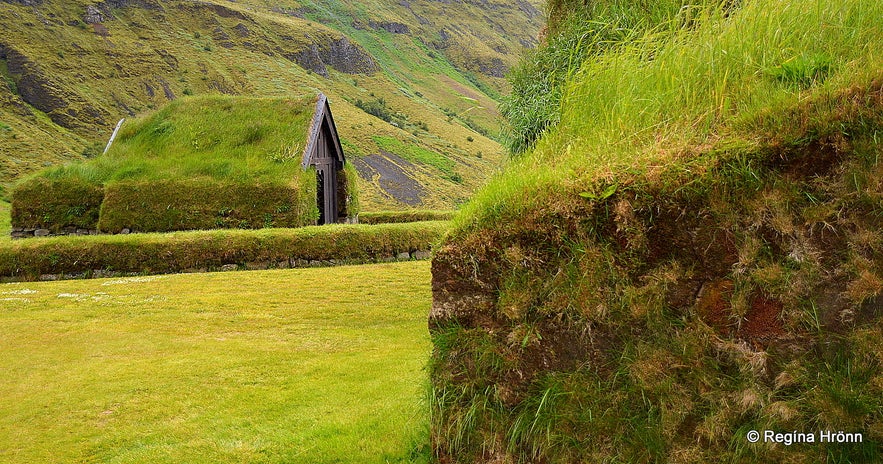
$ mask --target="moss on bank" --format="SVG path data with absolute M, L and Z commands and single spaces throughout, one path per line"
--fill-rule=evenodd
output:
M 434 304 L 429 320 L 435 349 L 430 364 L 433 450 L 440 459 L 452 462 L 874 462 L 880 459 L 883 424 L 883 354 L 878 347 L 883 338 L 883 238 L 883 174 L 879 133 L 883 127 L 883 67 L 872 51 L 880 46 L 881 6 L 860 1 L 810 2 L 755 0 L 727 14 L 712 13 L 698 26 L 655 36 L 586 64 L 565 88 L 560 125 L 466 206 L 433 261 Z M 749 430 L 816 433 L 816 443 L 798 447 L 745 439 Z M 862 433 L 862 443 L 818 443 L 820 430 Z M 800 60 L 803 71 L 780 73 Z

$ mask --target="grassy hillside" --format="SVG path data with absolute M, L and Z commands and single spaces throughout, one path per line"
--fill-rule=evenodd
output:
M 436 455 L 448 461 L 555 462 L 878 462 L 883 418 L 881 363 L 883 268 L 879 231 L 883 225 L 879 133 L 883 125 L 883 63 L 879 58 L 883 6 L 855 0 L 824 1 L 750 0 L 728 9 L 703 9 L 689 20 L 657 28 L 605 50 L 573 72 L 561 87 L 560 122 L 476 196 L 460 215 L 433 263 L 434 304 L 430 319 L 434 348 L 430 371 L 433 386 L 431 434 Z M 812 433 L 816 443 L 788 446 L 768 440 L 752 443 L 749 432 Z M 820 443 L 822 430 L 861 434 L 861 443 Z M 555 2 L 578 10 L 578 2 Z
M 501 149 L 495 140 L 500 126 L 496 105 L 503 84 L 498 71 L 514 63 L 521 44 L 530 45 L 540 25 L 533 3 L 471 3 L 438 16 L 439 5 L 432 2 L 385 2 L 350 4 L 343 2 L 191 2 L 148 0 L 75 4 L 46 0 L 34 6 L 9 1 L 0 13 L 0 76 L 0 145 L 3 167 L 0 183 L 8 187 L 11 182 L 42 167 L 94 155 L 103 146 L 118 118 L 144 113 L 182 95 L 216 93 L 261 96 L 284 96 L 323 93 L 329 96 L 346 149 L 358 166 L 367 209 L 397 209 L 406 205 L 448 209 L 468 197 L 500 163 Z M 456 177 L 432 164 L 406 159 L 407 152 L 418 148 L 448 160 Z M 377 143 L 374 137 L 389 137 L 401 141 L 405 148 L 393 152 Z
M 321 269 L 207 274 L 0 285 L 0 345 L 4 375 L 0 382 L 0 462 L 62 462 L 350 463 L 426 462 L 426 417 L 419 397 L 424 388 L 422 370 L 429 347 L 424 327 L 428 302 L 428 262 Z

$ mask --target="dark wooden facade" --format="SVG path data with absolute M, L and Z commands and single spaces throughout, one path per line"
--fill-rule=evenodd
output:
M 348 221 L 347 203 L 347 191 L 343 169 L 345 158 L 326 96 L 320 93 L 309 132 L 307 145 L 303 155 L 302 167 L 306 170 L 313 166 L 316 171 L 317 193 L 317 205 L 320 213 L 318 224 L 330 224 Z

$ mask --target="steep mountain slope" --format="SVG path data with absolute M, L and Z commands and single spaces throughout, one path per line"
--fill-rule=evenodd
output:
M 394 208 L 405 206 L 452 207 L 466 198 L 502 160 L 499 144 L 491 138 L 499 134 L 500 123 L 496 107 L 503 81 L 499 77 L 514 62 L 521 44 L 530 45 L 540 26 L 535 3 L 480 2 L 449 9 L 432 1 L 371 3 L 313 2 L 111 0 L 81 4 L 44 0 L 3 0 L 0 16 L 0 151 L 0 184 L 6 185 L 41 167 L 90 156 L 101 150 L 117 119 L 150 111 L 181 95 L 212 93 L 276 96 L 308 95 L 321 91 L 329 96 L 345 147 L 361 175 L 365 209 Z
M 659 0 L 691 14 L 674 16 L 673 24 L 637 34 L 611 46 L 574 70 L 562 84 L 559 122 L 464 207 L 433 261 L 433 306 L 429 320 L 434 347 L 430 364 L 433 450 L 441 462 L 554 463 L 613 462 L 737 462 L 741 463 L 880 462 L 883 451 L 883 168 L 880 162 L 883 121 L 883 3 L 858 0 L 749 0 L 718 3 L 695 11 L 695 1 Z M 557 0 L 550 3 L 585 14 L 590 7 L 642 8 L 646 2 Z

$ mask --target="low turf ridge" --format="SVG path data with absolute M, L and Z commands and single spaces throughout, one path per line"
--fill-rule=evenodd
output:
M 693 11 L 673 24 L 630 36 L 577 67 L 561 86 L 560 121 L 461 210 L 433 262 L 431 438 L 434 453 L 444 462 L 844 462 L 879 462 L 883 453 L 883 321 L 883 172 L 879 158 L 883 125 L 883 61 L 876 51 L 883 47 L 883 3 L 861 1 L 745 0 Z M 816 443 L 797 446 L 747 440 L 749 430 L 814 433 Z M 822 431 L 861 433 L 861 443 L 819 443 Z M 557 5 L 583 13 L 583 2 L 557 1 Z
M 35 280 L 46 274 L 63 274 L 82 278 L 100 273 L 153 274 L 215 270 L 231 265 L 247 268 L 286 268 L 305 262 L 343 264 L 364 263 L 394 259 L 401 253 L 429 250 L 448 229 L 450 223 L 443 221 L 425 221 L 408 223 L 368 225 L 332 225 L 285 229 L 189 231 L 159 234 L 132 234 L 37 238 L 7 241 L 0 246 L 0 279 Z
M 39 283 L 0 284 L 0 370 L 0 462 L 157 462 L 369 463 L 426 462 L 426 418 L 420 398 L 424 385 L 422 370 L 429 348 L 424 319 L 429 305 L 429 270 L 426 262 L 316 269 L 142 277 Z
M 402 211 L 376 211 L 361 213 L 359 217 L 360 224 L 374 224 L 403 223 L 429 221 L 448 221 L 452 219 L 457 212 L 453 210 L 406 210 Z

